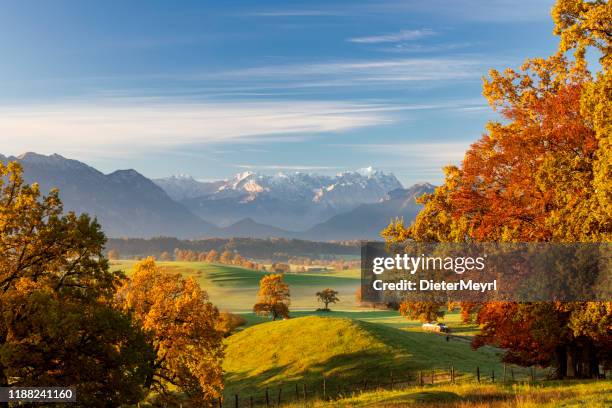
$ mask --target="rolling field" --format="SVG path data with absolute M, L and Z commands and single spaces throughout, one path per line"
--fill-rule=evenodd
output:
M 477 326 L 462 324 L 458 312 L 448 313 L 443 320 L 452 330 L 452 337 L 422 331 L 420 322 L 405 319 L 396 311 L 359 308 L 355 300 L 355 292 L 360 283 L 358 270 L 305 274 L 289 273 L 284 276 L 291 289 L 291 319 L 273 322 L 250 312 L 256 300 L 259 280 L 267 273 L 233 266 L 195 262 L 158 262 L 161 267 L 195 278 L 209 294 L 211 301 L 220 309 L 242 314 L 248 323 L 226 339 L 226 355 L 224 360 L 225 400 L 234 407 L 236 395 L 240 398 L 240 406 L 250 406 L 251 397 L 255 406 L 266 406 L 266 391 L 272 405 L 277 405 L 279 396 L 283 406 L 324 406 L 387 407 L 404 406 L 466 408 L 474 406 L 500 408 L 518 407 L 529 408 L 539 406 L 552 407 L 611 406 L 612 383 L 608 381 L 570 382 L 541 382 L 549 374 L 548 370 L 534 369 L 536 383 L 530 385 L 531 369 L 500 363 L 501 351 L 493 347 L 483 347 L 474 352 L 470 345 L 470 338 L 479 331 Z M 316 299 L 315 292 L 328 287 L 338 290 L 341 301 L 328 312 L 315 311 L 322 306 Z M 135 261 L 114 261 L 112 267 L 130 273 Z M 451 366 L 455 373 L 455 383 L 451 383 Z M 508 383 L 500 384 L 505 372 Z M 477 384 L 477 368 L 482 382 Z
M 396 311 L 371 309 L 358 307 L 354 294 L 360 283 L 360 270 L 344 270 L 336 272 L 329 272 L 317 274 L 291 273 L 285 275 L 285 281 L 289 284 L 291 292 L 291 316 L 296 317 L 313 315 L 330 316 L 330 313 L 314 312 L 322 306 L 315 297 L 316 292 L 328 287 L 339 291 L 340 302 L 330 306 L 332 316 L 355 319 L 413 331 L 421 331 L 421 323 L 417 321 L 409 321 L 399 315 Z M 247 319 L 249 325 L 268 321 L 255 315 L 251 311 L 256 300 L 259 281 L 266 273 L 234 266 L 196 262 L 158 262 L 158 264 L 170 270 L 195 278 L 208 293 L 212 302 L 220 309 L 240 313 Z M 459 313 L 450 313 L 445 316 L 443 321 L 453 330 L 454 334 L 470 336 L 477 331 L 477 327 L 461 324 Z M 136 261 L 114 261 L 111 267 L 125 271 L 128 275 Z
M 226 399 L 237 393 L 245 395 L 261 395 L 263 390 L 284 388 L 286 393 L 295 394 L 295 387 L 313 390 L 319 389 L 325 375 L 328 396 L 339 395 L 358 388 L 367 380 L 372 384 L 388 384 L 393 376 L 396 384 L 415 382 L 419 373 L 423 372 L 425 383 L 431 382 L 431 371 L 436 370 L 436 382 L 450 382 L 449 369 L 454 366 L 457 381 L 475 381 L 476 367 L 480 370 L 484 382 L 495 371 L 498 377 L 503 374 L 503 365 L 500 361 L 500 351 L 491 347 L 484 347 L 476 351 L 472 350 L 468 341 L 453 338 L 447 341 L 445 337 L 436 334 L 402 330 L 383 324 L 345 318 L 308 316 L 283 321 L 269 322 L 250 327 L 227 338 L 226 360 L 223 368 L 226 373 Z M 511 370 L 517 379 L 528 379 L 529 369 L 513 366 L 507 366 L 508 376 Z M 544 373 L 540 370 L 536 375 L 541 378 Z
M 250 312 L 257 297 L 259 281 L 267 272 L 252 270 L 230 265 L 210 264 L 203 262 L 158 262 L 159 265 L 171 271 L 179 272 L 186 276 L 190 276 L 196 279 L 203 289 L 207 291 L 212 302 L 221 310 L 226 310 L 234 312 Z M 340 302 L 334 306 L 339 310 L 356 310 L 355 293 L 360 283 L 360 270 L 355 270 L 337 272 L 327 272 L 318 274 L 296 273 L 285 274 L 285 281 L 289 284 L 291 292 L 291 310 L 314 310 L 322 305 L 316 302 L 316 292 L 329 287 L 339 291 Z M 113 261 L 111 267 L 125 272 L 129 274 L 136 261 Z

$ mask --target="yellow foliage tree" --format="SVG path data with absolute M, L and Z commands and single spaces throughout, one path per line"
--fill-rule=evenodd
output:
M 258 294 L 258 301 L 253 307 L 254 312 L 261 315 L 270 316 L 275 320 L 280 317 L 285 318 L 289 318 L 290 292 L 289 287 L 284 281 L 283 274 L 271 274 L 263 277 L 260 281 L 260 286 Z
M 94 407 L 115 406 L 138 403 L 143 394 L 144 385 L 152 371 L 153 351 L 146 342 L 145 335 L 127 316 L 112 307 L 112 297 L 121 274 L 111 272 L 103 253 L 105 238 L 97 222 L 86 215 L 77 216 L 73 212 L 63 215 L 58 190 L 41 199 L 38 186 L 24 184 L 21 167 L 18 163 L 0 164 L 0 386 L 76 386 L 80 405 Z

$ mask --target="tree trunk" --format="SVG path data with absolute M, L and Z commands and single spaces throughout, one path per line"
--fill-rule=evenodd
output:
M 567 353 L 565 346 L 556 348 L 556 357 L 558 366 L 556 375 L 557 379 L 563 379 L 568 376 Z
M 577 375 L 576 352 L 576 348 L 572 345 L 568 345 L 566 348 L 567 373 L 567 378 L 575 378 Z
M 591 341 L 587 341 L 581 348 L 580 359 L 580 376 L 586 378 L 597 378 L 599 372 L 599 366 L 597 356 L 597 351 Z

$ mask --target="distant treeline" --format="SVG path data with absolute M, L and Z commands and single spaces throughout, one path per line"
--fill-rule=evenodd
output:
M 221 254 L 225 251 L 237 252 L 246 257 L 253 259 L 269 259 L 279 261 L 285 261 L 294 257 L 306 257 L 312 259 L 332 259 L 359 256 L 360 252 L 360 241 L 350 241 L 338 243 L 309 241 L 293 239 L 277 238 L 262 239 L 246 238 L 213 238 L 197 240 L 184 240 L 168 237 L 157 237 L 152 239 L 127 238 L 109 239 L 106 245 L 107 251 L 115 250 L 124 258 L 133 258 L 147 256 L 155 256 L 159 258 L 163 252 L 173 254 L 176 249 L 198 252 L 208 252 L 214 249 Z

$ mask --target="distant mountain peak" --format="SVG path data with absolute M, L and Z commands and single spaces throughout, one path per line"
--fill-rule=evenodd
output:
M 172 175 L 166 178 L 166 179 L 173 180 L 181 180 L 192 181 L 196 181 L 194 177 L 192 175 L 184 173 L 180 174 Z
M 421 183 L 416 183 L 409 188 L 413 189 L 435 189 L 435 186 L 427 182 L 419 182 Z
M 376 173 L 378 172 L 378 170 L 371 166 L 368 166 L 368 167 L 357 169 L 356 172 L 364 176 L 371 176 Z
M 149 182 L 151 181 L 134 169 L 123 169 L 121 170 L 117 170 L 109 174 L 108 173 L 108 177 L 113 180 L 130 181 L 144 181 Z
M 16 157 L 16 158 L 22 161 L 35 162 L 51 162 L 66 161 L 70 160 L 56 153 L 50 155 L 46 155 L 40 154 L 33 152 L 26 152 Z
M 202 237 L 217 228 L 197 217 L 180 204 L 174 201 L 158 186 L 150 180 L 133 169 L 119 170 L 107 175 L 79 161 L 65 158 L 57 154 L 45 155 L 29 152 L 16 157 L 11 157 L 7 160 L 17 160 L 23 165 L 25 181 L 29 183 L 38 182 L 44 192 L 58 187 L 65 211 L 86 212 L 97 218 L 108 236 L 116 236 L 146 237 L 169 234 L 181 237 Z

